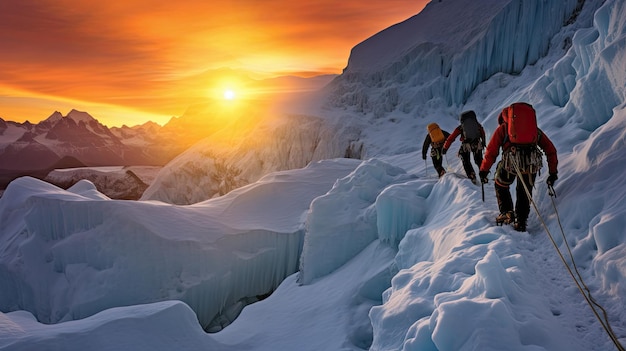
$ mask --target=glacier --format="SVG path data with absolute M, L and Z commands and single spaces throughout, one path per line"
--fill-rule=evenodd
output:
M 316 161 L 303 168 L 270 173 L 223 196 L 179 206 L 155 200 L 132 201 L 108 200 L 87 182 L 66 191 L 27 177 L 12 183 L 0 201 L 0 279 L 5 282 L 0 289 L 0 350 L 44 349 L 48 344 L 64 350 L 157 349 L 260 350 L 608 350 L 616 348 L 571 280 L 555 249 L 574 261 L 597 301 L 604 306 L 619 343 L 626 344 L 626 279 L 624 225 L 626 210 L 626 181 L 622 175 L 626 158 L 626 3 L 622 1 L 482 1 L 448 0 L 431 2 L 421 14 L 386 30 L 384 36 L 409 27 L 406 23 L 445 23 L 450 13 L 473 14 L 476 43 L 443 36 L 442 41 L 459 44 L 454 54 L 471 59 L 451 63 L 450 71 L 473 70 L 461 79 L 462 86 L 443 88 L 449 80 L 436 65 L 413 65 L 404 51 L 385 45 L 380 57 L 358 57 L 361 49 L 384 44 L 374 38 L 353 51 L 346 73 L 327 87 L 329 95 L 339 87 L 351 87 L 316 111 L 337 130 L 350 131 L 354 144 L 363 145 L 362 160 L 342 158 Z M 537 110 L 539 125 L 558 146 L 560 165 L 555 198 L 548 195 L 544 174 L 539 177 L 534 193 L 538 212 L 530 211 L 528 234 L 493 225 L 497 210 L 492 183 L 485 185 L 485 203 L 481 199 L 481 188 L 463 177 L 459 160 L 450 152 L 446 158 L 447 175 L 437 180 L 428 162 L 420 162 L 420 149 L 427 123 L 434 120 L 449 131 L 458 124 L 458 112 L 474 108 L 487 131 L 493 131 L 500 108 L 518 100 L 531 102 Z M 530 16 L 551 7 L 558 21 L 540 24 L 542 38 L 521 38 L 530 48 L 509 40 L 504 52 L 528 52 L 521 67 L 482 75 L 484 58 L 468 52 L 493 40 L 507 17 L 517 14 L 522 27 L 547 18 Z M 416 55 L 439 57 L 434 43 L 413 43 L 407 35 L 398 35 Z M 194 178 L 181 177 L 172 187 L 180 186 L 183 194 L 193 192 Z M 200 148 L 185 156 L 191 162 L 201 162 Z M 415 86 L 401 77 L 407 77 L 426 78 Z M 348 138 L 341 140 L 336 152 L 345 151 Z M 294 133 L 305 137 L 294 122 Z
M 0 219 L 2 224 L 1 249 L 4 264 L 0 269 L 3 284 L 0 310 L 5 311 L 19 309 L 31 311 L 41 322 L 54 323 L 88 317 L 107 308 L 174 299 L 184 301 L 197 312 L 201 325 L 206 329 L 216 328 L 210 322 L 227 313 L 229 308 L 271 292 L 289 275 L 297 271 L 304 233 L 303 216 L 312 200 L 327 191 L 337 178 L 341 178 L 357 166 L 356 162 L 336 160 L 311 164 L 306 171 L 291 177 L 290 172 L 272 174 L 247 187 L 240 188 L 221 198 L 186 207 L 146 201 L 142 202 L 111 200 L 97 191 L 91 182 L 84 180 L 66 191 L 33 178 L 20 178 L 10 184 L 0 203 Z M 282 213 L 270 222 L 264 220 L 267 216 L 259 208 Z M 51 289 L 65 292 L 58 296 L 48 294 Z
M 343 179 L 339 179 L 325 195 L 318 197 L 311 202 L 306 221 L 306 234 L 304 238 L 304 246 L 300 262 L 300 282 L 306 284 L 337 269 L 343 265 L 377 238 L 377 219 L 376 202 L 380 193 L 387 187 L 395 183 L 403 182 L 412 177 L 402 169 L 372 158 L 361 163 L 355 171 Z
M 426 106 L 441 105 L 455 107 L 464 105 L 476 87 L 497 73 L 518 74 L 526 67 L 534 64 L 549 53 L 552 39 L 580 9 L 582 2 L 576 0 L 554 1 L 535 0 L 531 1 L 485 1 L 457 0 L 454 5 L 433 1 L 418 15 L 387 29 L 368 39 L 353 48 L 348 65 L 341 76 L 333 81 L 332 104 L 340 106 L 350 106 L 358 111 L 372 112 L 377 116 L 382 116 L 397 109 L 407 113 L 419 113 Z
M 301 114 L 290 114 L 282 118 L 275 118 L 271 115 L 266 120 L 262 118 L 249 134 L 244 137 L 231 139 L 223 136 L 227 131 L 217 133 L 199 142 L 167 164 L 141 196 L 140 200 L 155 200 L 182 205 L 191 204 L 222 195 L 236 188 L 256 181 L 264 175 L 270 172 L 304 167 L 311 162 L 338 157 L 360 158 L 359 129 L 347 122 L 350 118 L 337 122 L 329 121 L 319 117 Z

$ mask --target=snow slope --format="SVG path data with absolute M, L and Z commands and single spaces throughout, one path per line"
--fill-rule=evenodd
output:
M 325 109 L 325 119 L 337 123 L 342 115 L 358 121 L 359 141 L 368 146 L 365 160 L 336 159 L 313 163 L 305 168 L 273 173 L 230 194 L 193 205 L 179 206 L 153 201 L 130 202 L 107 200 L 86 182 L 68 192 L 26 177 L 12 183 L 0 202 L 0 280 L 10 283 L 1 285 L 0 350 L 83 350 L 131 349 L 136 350 L 204 349 L 209 350 L 607 350 L 618 349 L 593 313 L 558 254 L 583 278 L 595 300 L 604 307 L 618 343 L 626 344 L 626 276 L 625 255 L 626 181 L 624 175 L 626 136 L 626 2 L 615 0 L 600 2 L 585 1 L 575 20 L 552 33 L 546 53 L 519 72 L 492 74 L 474 88 L 464 104 L 443 104 L 436 98 L 423 106 L 424 118 L 396 109 L 381 116 L 374 111 L 357 113 L 348 106 Z M 494 130 L 500 108 L 518 100 L 532 102 L 539 114 L 539 125 L 559 149 L 559 175 L 555 197 L 548 196 L 544 173 L 538 179 L 534 193 L 538 211 L 531 210 L 528 234 L 493 225 L 497 210 L 492 181 L 485 186 L 485 202 L 481 201 L 481 189 L 465 178 L 452 149 L 444 164 L 450 172 L 436 180 L 431 164 L 420 159 L 426 123 L 435 120 L 449 130 L 457 124 L 458 111 L 475 108 L 488 133 Z M 251 298 L 277 288 L 270 296 L 245 308 L 232 323 L 222 330 Z M 466 5 L 464 0 L 433 2 L 428 7 Z M 213 333 L 205 333 L 192 321 L 194 313 Z M 510 11 L 522 2 L 507 1 L 502 11 Z M 390 85 L 399 84 L 398 76 L 392 75 L 382 80 Z M 223 295 L 211 295 L 210 289 L 218 289 Z M 205 323 L 218 313 L 217 323 Z M 523 4 L 548 5 L 540 0 Z M 419 94 L 419 88 L 402 87 Z M 478 7 L 492 2 L 475 1 Z M 355 86 L 368 86 L 355 80 Z
M 3 263 L 0 275 L 7 283 L 1 290 L 6 293 L 1 301 L 3 311 L 19 308 L 31 311 L 41 322 L 52 323 L 86 317 L 107 308 L 172 299 L 183 300 L 197 311 L 201 324 L 206 328 L 214 318 L 239 301 L 271 292 L 288 275 L 296 271 L 303 238 L 302 215 L 312 199 L 324 193 L 336 179 L 342 177 L 356 166 L 356 162 L 328 161 L 310 166 L 310 171 L 299 171 L 296 178 L 288 173 L 271 175 L 250 186 L 231 192 L 228 196 L 189 207 L 178 207 L 155 202 L 113 201 L 98 193 L 92 183 L 82 181 L 66 191 L 32 178 L 21 178 L 11 183 L 1 200 L 0 209 L 3 226 L 2 241 Z M 268 221 L 259 206 L 282 214 Z M 54 297 L 44 287 L 50 287 L 66 293 Z M 273 266 L 272 271 L 259 268 Z M 283 202 L 278 194 L 288 197 Z M 314 169 L 324 167 L 323 173 Z M 154 274 L 144 274 L 147 269 Z

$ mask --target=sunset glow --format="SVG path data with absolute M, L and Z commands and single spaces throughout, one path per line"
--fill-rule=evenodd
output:
M 235 97 L 236 96 L 234 91 L 229 89 L 228 89 L 224 91 L 223 95 L 224 99 L 229 100 L 233 100 Z
M 279 0 L 258 1 L 252 0 L 219 3 L 200 0 L 165 2 L 157 0 L 110 1 L 102 2 L 83 0 L 21 0 L 0 2 L 0 71 L 3 75 L 0 85 L 0 117 L 6 120 L 39 122 L 56 110 L 64 111 L 72 108 L 87 111 L 107 125 L 140 124 L 150 119 L 163 125 L 172 116 L 181 115 L 188 106 L 207 98 L 207 90 L 218 89 L 218 99 L 242 99 L 255 90 L 253 79 L 271 78 L 282 75 L 311 76 L 318 74 L 340 73 L 346 65 L 352 47 L 375 33 L 417 14 L 429 0 L 392 0 L 381 2 L 344 1 L 336 2 L 331 0 L 298 2 Z M 226 96 L 222 81 L 233 76 L 236 80 L 247 77 L 246 89 L 234 89 Z

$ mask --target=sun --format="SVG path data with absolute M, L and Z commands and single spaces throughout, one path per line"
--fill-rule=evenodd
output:
M 236 96 L 236 95 L 234 91 L 230 89 L 225 89 L 223 93 L 223 98 L 227 100 L 233 100 Z

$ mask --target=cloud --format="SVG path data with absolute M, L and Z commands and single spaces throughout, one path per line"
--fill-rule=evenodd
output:
M 187 100 L 173 101 L 169 97 L 195 94 L 186 90 L 193 85 L 196 89 L 204 83 L 188 84 L 189 79 L 206 71 L 224 67 L 255 72 L 268 76 L 293 72 L 339 73 L 345 66 L 351 48 L 359 42 L 381 30 L 418 12 L 428 0 L 391 0 L 383 2 L 331 1 L 244 0 L 221 2 L 198 0 L 172 1 L 150 0 L 120 0 L 102 1 L 80 0 L 22 0 L 0 2 L 0 71 L 4 74 L 2 83 L 23 91 L 101 103 L 138 104 L 132 107 L 179 115 L 186 107 Z

